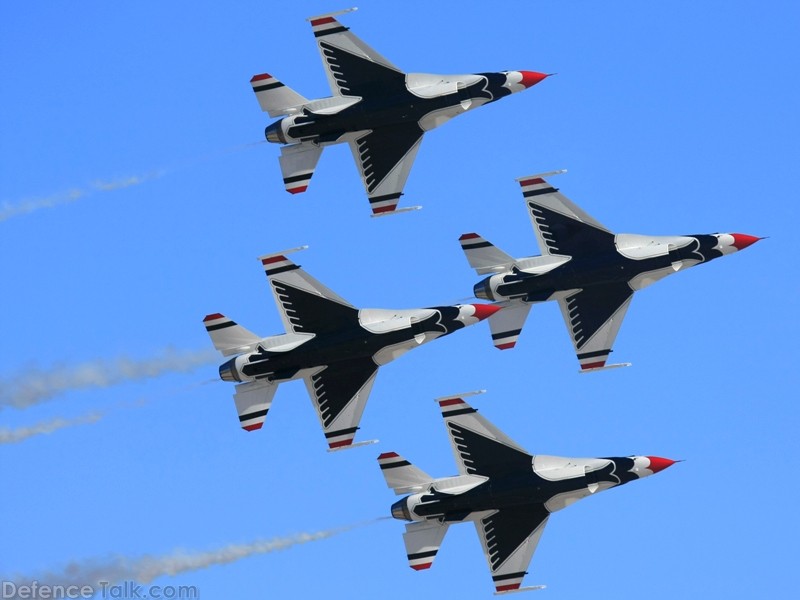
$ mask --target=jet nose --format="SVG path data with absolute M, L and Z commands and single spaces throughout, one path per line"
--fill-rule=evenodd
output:
M 659 472 L 671 466 L 677 462 L 677 461 L 666 458 L 651 456 L 646 457 L 650 462 L 648 469 L 654 474 Z
M 538 72 L 530 71 L 518 71 L 521 75 L 521 80 L 520 82 L 525 88 L 529 88 L 537 84 L 542 81 L 550 75 Z
M 537 72 L 529 71 L 508 71 L 504 73 L 506 77 L 506 81 L 503 85 L 503 87 L 507 88 L 513 93 L 529 88 L 545 79 L 550 75 Z
M 733 245 L 737 250 L 741 250 L 750 246 L 763 238 L 753 236 L 745 234 L 735 233 L 731 234 L 734 240 Z
M 471 307 L 474 311 L 471 316 L 480 321 L 490 317 L 502 308 L 502 306 L 485 304 L 470 304 L 468 305 L 464 305 L 465 308 Z

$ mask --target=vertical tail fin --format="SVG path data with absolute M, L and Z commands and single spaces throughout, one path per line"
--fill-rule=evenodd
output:
M 433 478 L 415 466 L 401 456 L 394 452 L 388 452 L 382 454 L 377 458 L 388 487 L 392 488 L 398 495 L 421 489 L 432 482 Z
M 250 82 L 252 86 L 262 110 L 268 113 L 271 117 L 275 117 L 287 114 L 296 110 L 301 106 L 308 103 L 308 100 L 275 78 L 266 73 L 253 76 Z
M 462 235 L 459 239 L 461 246 L 470 265 L 479 275 L 508 269 L 516 263 L 515 259 L 492 244 L 476 233 L 467 233 Z

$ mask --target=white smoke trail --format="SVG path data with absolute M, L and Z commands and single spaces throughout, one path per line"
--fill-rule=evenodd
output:
M 34 197 L 12 202 L 6 201 L 0 204 L 0 222 L 39 210 L 68 204 L 95 193 L 113 191 L 142 184 L 160 178 L 169 172 L 195 165 L 231 153 L 238 152 L 267 143 L 265 139 L 256 142 L 241 144 L 227 148 L 173 163 L 166 168 L 155 170 L 139 175 L 110 180 L 95 180 L 89 186 L 82 188 L 77 188 L 43 197 Z
M 29 368 L 7 379 L 0 379 L 0 410 L 7 407 L 22 409 L 41 403 L 62 393 L 74 390 L 94 388 L 103 388 L 125 382 L 151 378 L 170 372 L 189 372 L 199 367 L 218 361 L 218 354 L 212 350 L 179 351 L 172 349 L 167 349 L 157 356 L 139 360 L 123 357 L 112 360 L 100 359 L 72 366 L 57 366 L 51 369 Z
M 304 533 L 241 544 L 231 544 L 211 551 L 197 552 L 178 550 L 170 554 L 161 556 L 145 556 L 138 558 L 115 556 L 105 560 L 92 559 L 72 562 L 59 571 L 50 571 L 33 576 L 0 577 L 5 581 L 11 581 L 17 588 L 35 581 L 40 585 L 58 586 L 93 586 L 99 593 L 101 581 L 111 585 L 126 581 L 147 584 L 160 577 L 177 575 L 183 573 L 231 563 L 253 556 L 284 550 L 291 547 L 328 538 L 356 528 L 371 524 L 390 517 L 386 517 L 331 529 L 309 533 Z
M 15 202 L 5 202 L 0 205 L 0 222 L 46 208 L 50 208 L 71 203 L 79 199 L 95 193 L 113 191 L 141 184 L 163 176 L 166 171 L 160 170 L 141 175 L 122 178 L 114 180 L 97 180 L 93 182 L 86 188 L 78 188 L 44 197 L 37 197 L 25 199 Z
M 100 420 L 104 415 L 99 412 L 94 412 L 85 415 L 73 418 L 55 418 L 50 420 L 37 423 L 31 426 L 27 426 L 14 429 L 6 427 L 0 427 L 0 445 L 7 444 L 17 443 L 38 435 L 49 434 L 61 429 L 81 425 L 94 423 Z

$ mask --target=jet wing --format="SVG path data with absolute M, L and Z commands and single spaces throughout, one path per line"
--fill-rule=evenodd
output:
M 532 469 L 532 456 L 483 417 L 459 396 L 452 396 L 436 399 L 440 406 L 460 474 L 466 474 L 490 477 L 500 477 L 518 472 Z
M 582 371 L 587 371 L 606 367 L 606 361 L 633 296 L 633 292 L 627 283 L 602 285 L 587 288 L 558 299 L 562 314 L 571 336 Z M 608 365 L 611 366 L 627 366 L 627 362 L 622 365 Z
M 352 96 L 365 97 L 375 90 L 385 94 L 395 88 L 405 92 L 405 74 L 385 58 L 353 34 L 335 18 L 339 13 L 316 16 L 309 19 L 318 47 L 332 93 L 337 96 Z
M 303 377 L 317 412 L 330 450 L 340 449 L 352 445 L 365 406 L 379 368 L 371 358 L 360 358 L 337 362 Z
M 533 175 L 518 179 L 522 190 L 540 250 L 543 255 L 558 255 L 573 256 L 601 251 L 614 251 L 614 234 L 568 199 L 545 180 L 544 176 L 564 172 L 560 171 L 541 175 Z
M 535 551 L 550 514 L 543 505 L 534 505 L 501 509 L 475 522 L 476 527 L 492 576 L 497 593 L 509 592 L 519 590 L 527 568 Z
M 425 132 L 415 123 L 383 127 L 350 139 L 349 144 L 360 173 L 374 216 L 395 211 Z
M 358 310 L 342 298 L 311 276 L 284 255 L 303 248 L 298 248 L 293 250 L 259 257 L 270 283 L 280 315 L 287 332 L 317 334 L 330 332 L 341 329 L 343 324 L 352 323 L 353 327 L 358 327 Z

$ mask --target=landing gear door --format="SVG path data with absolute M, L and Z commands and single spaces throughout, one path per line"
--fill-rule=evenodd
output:
M 460 102 L 461 108 L 465 111 L 469 110 L 472 104 L 472 100 L 466 87 L 463 82 L 458 82 L 457 87 L 458 98 Z
M 587 486 L 588 491 L 593 494 L 599 489 L 599 485 L 597 477 L 597 471 L 590 468 L 589 466 L 584 467 L 585 471 L 585 475 Z
M 677 246 L 673 244 L 668 244 L 669 251 L 669 255 L 672 261 L 671 263 L 672 269 L 676 272 L 680 270 L 684 266 L 682 260 L 679 255 Z

